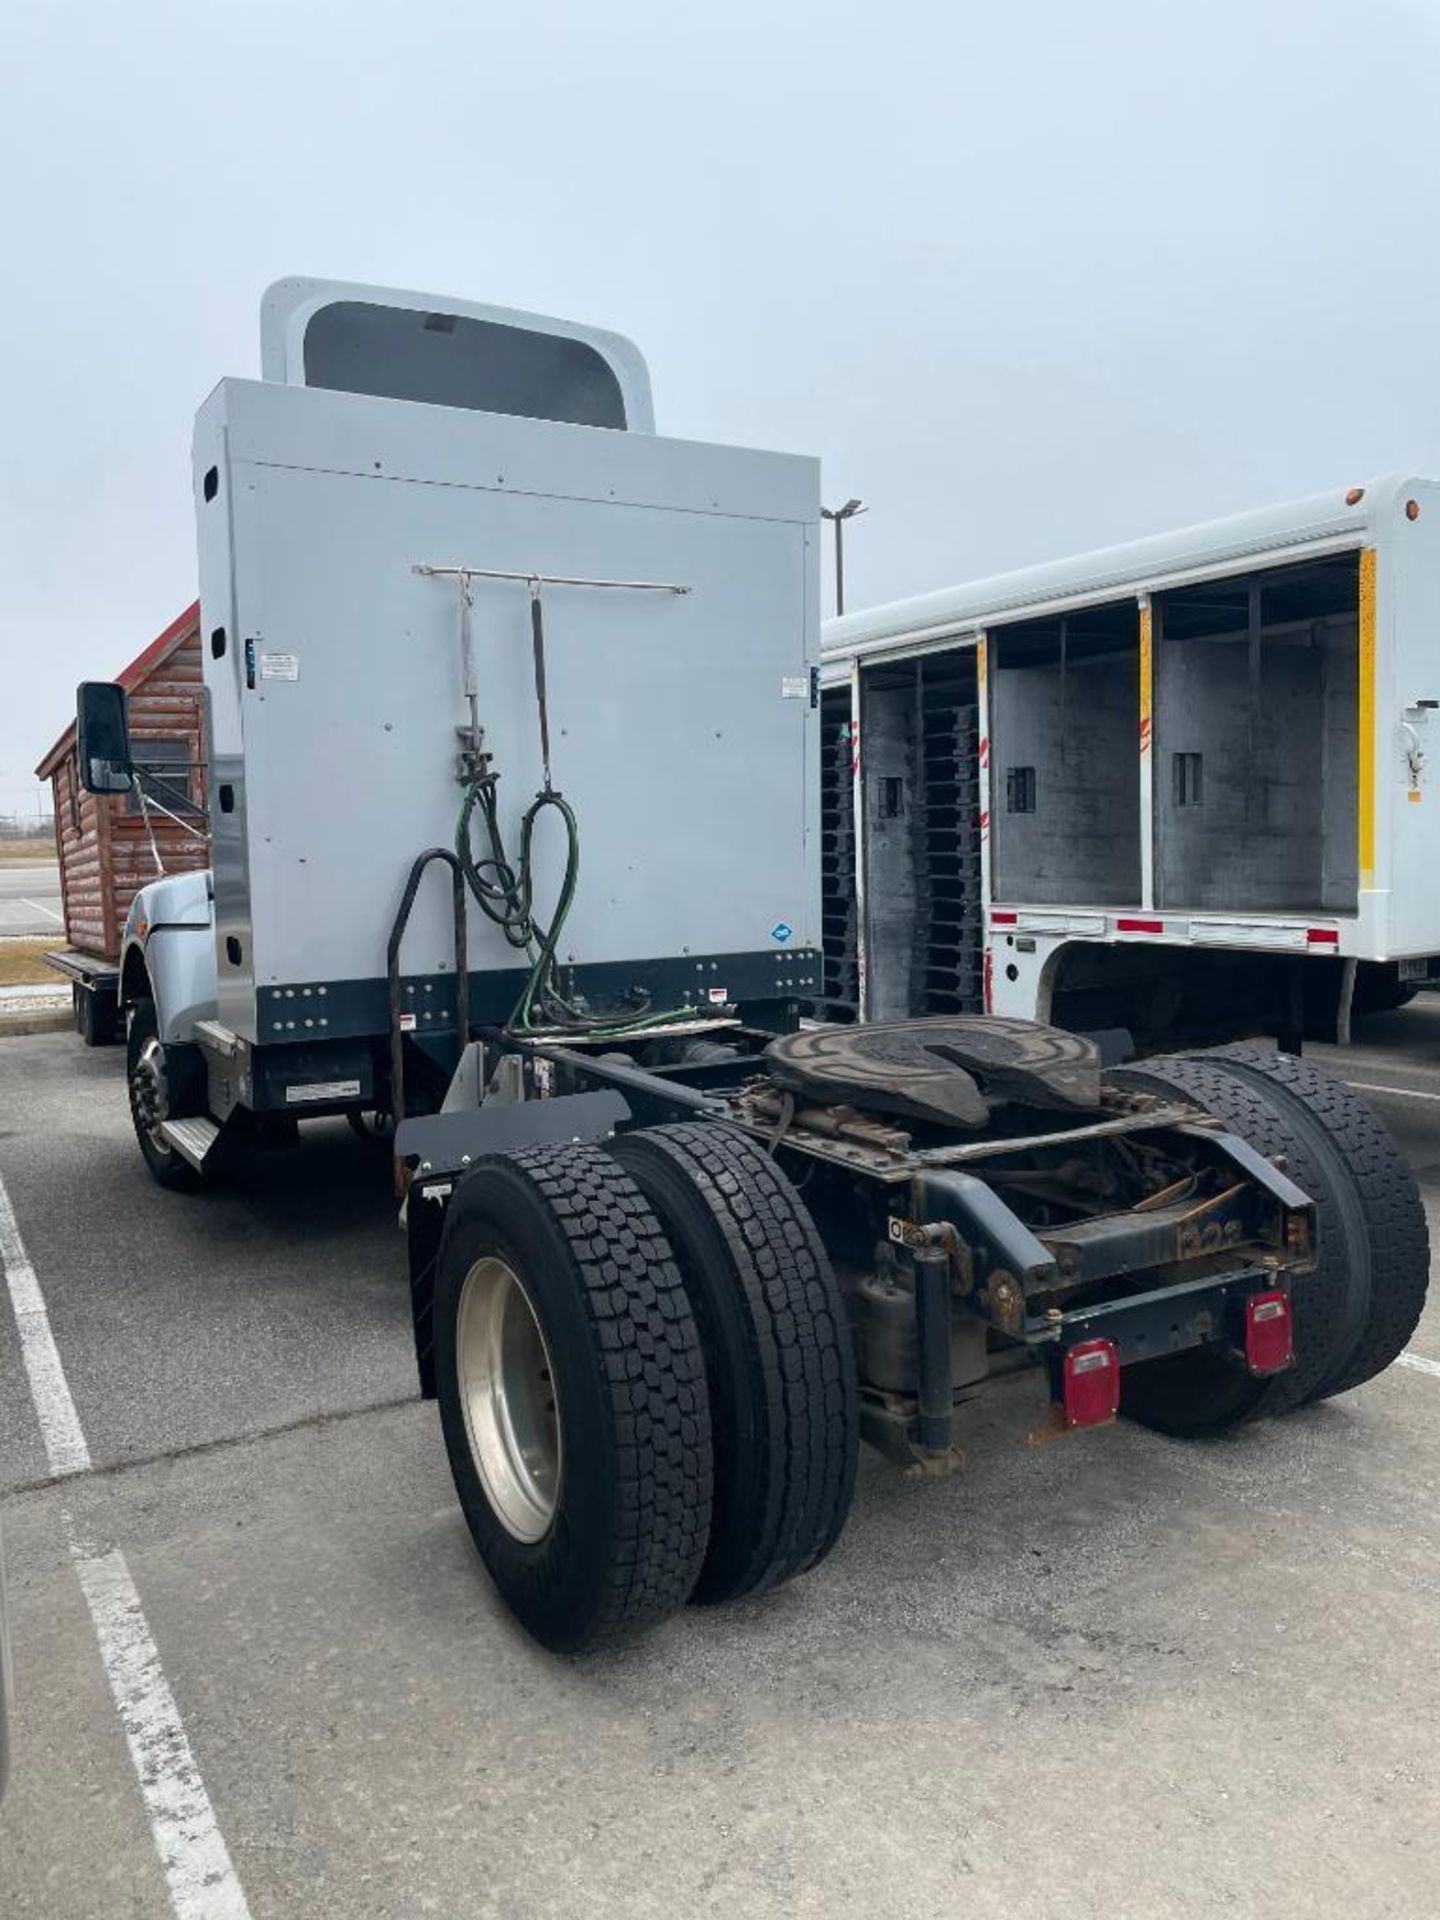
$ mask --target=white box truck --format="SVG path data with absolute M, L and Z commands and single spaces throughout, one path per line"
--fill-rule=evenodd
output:
M 877 1018 L 986 1009 L 1087 1031 L 1122 1030 L 1140 1051 L 1270 1034 L 1294 1045 L 1303 1032 L 1347 1032 L 1350 1010 L 1397 1002 L 1440 952 L 1440 808 L 1431 756 L 1440 737 L 1440 486 L 1424 478 L 1395 477 L 850 614 L 827 624 L 823 637 L 826 996 L 832 1014 Z

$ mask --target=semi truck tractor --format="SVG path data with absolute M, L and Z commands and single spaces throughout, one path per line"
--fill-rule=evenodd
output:
M 136 896 L 121 957 L 129 1095 L 143 1161 L 189 1207 L 236 1165 L 338 1115 L 387 1138 L 406 1239 L 418 1385 L 438 1406 L 459 1503 L 482 1560 L 514 1614 L 546 1646 L 575 1650 L 642 1628 L 689 1601 L 716 1604 L 767 1590 L 820 1565 L 846 1523 L 861 1438 L 921 1476 L 958 1467 L 967 1405 L 982 1392 L 1039 1376 L 1046 1433 L 1069 1434 L 1127 1417 L 1177 1436 L 1208 1435 L 1354 1387 L 1394 1360 L 1419 1315 L 1429 1270 L 1416 1186 L 1380 1123 L 1351 1092 L 1293 1058 L 1245 1047 L 1105 1067 L 1095 1038 L 977 1006 L 846 1025 L 803 1017 L 823 998 L 822 883 L 836 848 L 823 797 L 818 595 L 819 473 L 812 460 L 660 437 L 640 353 L 601 329 L 431 296 L 308 280 L 272 287 L 262 307 L 262 380 L 225 379 L 200 409 L 193 446 L 214 870 L 159 881 Z M 78 699 L 81 776 L 96 791 L 126 789 L 133 775 L 122 689 L 96 682 Z M 934 752 L 975 759 L 957 701 Z M 971 858 L 974 826 L 958 811 L 933 851 Z

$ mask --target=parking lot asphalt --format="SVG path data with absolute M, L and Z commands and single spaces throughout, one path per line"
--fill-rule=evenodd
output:
M 118 1055 L 51 1034 L 0 1046 L 0 1173 L 45 1304 L 93 1470 L 53 1482 L 12 1323 L 0 1316 L 0 1480 L 19 1692 L 15 1779 L 0 1813 L 0 1915 L 65 1920 L 120 1916 L 440 1916 L 941 1915 L 1168 1920 L 1168 1916 L 1426 1916 L 1440 1875 L 1440 1516 L 1440 1376 L 1402 1366 L 1345 1398 L 1210 1444 L 1178 1444 L 1126 1426 L 1027 1448 L 1044 1396 L 1037 1378 L 989 1395 L 966 1418 L 967 1470 L 921 1485 L 865 1455 L 851 1526 L 824 1567 L 773 1596 L 720 1611 L 690 1610 L 630 1649 L 573 1662 L 543 1654 L 509 1623 L 473 1554 L 454 1500 L 433 1409 L 414 1399 L 404 1257 L 382 1156 L 333 1125 L 206 1197 L 163 1194 L 144 1174 L 128 1125 Z M 183 1908 L 153 1838 L 154 1796 L 137 1777 L 78 1573 L 119 1549 L 233 1873 L 197 1885 Z M 1440 1196 L 1440 1004 L 1425 1002 L 1375 1023 L 1346 1054 L 1315 1052 L 1370 1093 L 1420 1174 L 1435 1234 Z M 1412 1351 L 1440 1360 L 1440 1300 L 1433 1300 Z
M 53 862 L 33 861 L 0 864 L 0 935 L 54 936 L 63 942 L 63 918 L 58 865 Z

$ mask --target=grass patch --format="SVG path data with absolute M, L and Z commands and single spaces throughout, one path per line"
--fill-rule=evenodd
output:
M 52 837 L 40 838 L 0 839 L 0 865 L 34 862 L 55 862 L 57 858 L 56 846 Z
M 64 943 L 62 938 L 43 939 L 0 939 L 0 986 L 27 984 L 48 984 L 62 990 L 66 983 L 63 977 L 44 963 L 42 956 L 47 951 L 57 950 Z

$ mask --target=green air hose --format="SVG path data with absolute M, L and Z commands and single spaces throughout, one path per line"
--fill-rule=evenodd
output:
M 632 1030 L 694 1017 L 693 1007 L 657 1013 L 642 1008 L 625 1014 L 592 1014 L 572 1003 L 560 990 L 556 955 L 579 881 L 580 835 L 576 813 L 560 792 L 545 786 L 522 815 L 518 855 L 512 864 L 505 851 L 498 817 L 497 774 L 487 771 L 467 783 L 456 827 L 456 852 L 472 894 L 485 915 L 500 927 L 508 943 L 530 957 L 530 972 L 508 1025 L 517 1032 L 563 1029 L 599 1037 L 620 1037 Z M 565 868 L 554 912 L 547 926 L 535 916 L 532 846 L 536 824 L 543 811 L 552 808 L 560 814 L 566 833 Z M 472 841 L 472 819 L 478 814 L 487 854 L 477 860 Z
M 580 859 L 579 824 L 573 808 L 552 785 L 541 578 L 529 577 L 535 693 L 543 776 L 542 787 L 521 818 L 518 858 L 512 864 L 505 851 L 498 818 L 497 777 L 481 748 L 473 698 L 472 731 L 463 799 L 456 827 L 456 854 L 468 884 L 482 911 L 501 929 L 508 943 L 529 956 L 531 969 L 508 1025 L 515 1031 L 567 1030 L 594 1036 L 620 1036 L 635 1029 L 693 1017 L 692 1007 L 652 1014 L 647 1007 L 597 1016 L 569 1001 L 560 990 L 556 954 L 577 888 Z M 562 816 L 566 834 L 566 861 L 559 895 L 548 926 L 535 918 L 532 840 L 539 815 L 552 807 Z M 478 813 L 488 854 L 476 860 L 472 845 L 472 818 Z

